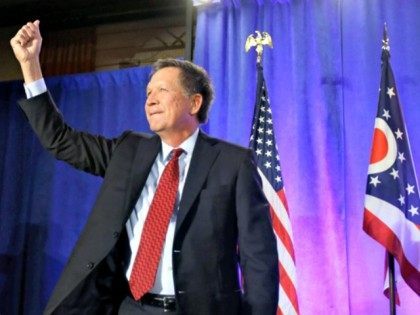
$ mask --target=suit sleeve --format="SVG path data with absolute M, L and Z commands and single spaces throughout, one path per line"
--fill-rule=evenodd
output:
M 244 292 L 243 310 L 241 314 L 276 314 L 278 299 L 278 275 L 279 277 L 277 248 L 275 238 L 272 227 L 268 203 L 262 190 L 261 179 L 259 175 L 251 151 L 248 156 L 243 162 L 238 173 L 236 198 L 238 226 L 238 237 L 240 260 L 241 268 L 244 280 L 243 288 Z
M 95 175 L 104 176 L 107 165 L 115 148 L 124 138 L 130 132 L 127 132 L 118 138 L 114 139 L 110 139 L 100 136 L 96 136 L 83 132 L 76 131 L 65 123 L 49 92 L 46 92 L 29 99 L 19 101 L 19 104 L 42 145 L 58 159 L 66 162 L 81 170 L 91 173 Z

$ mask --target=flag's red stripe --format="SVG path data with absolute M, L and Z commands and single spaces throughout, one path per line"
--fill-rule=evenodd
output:
M 395 258 L 398 262 L 400 266 L 401 275 L 409 286 L 418 294 L 420 294 L 420 273 L 407 259 L 404 254 L 404 250 L 398 237 L 392 230 L 377 217 L 365 208 L 364 214 L 363 229 L 371 236 L 385 247 Z
M 297 314 L 298 312 L 298 301 L 296 289 L 294 285 L 283 266 L 280 262 L 279 264 L 280 283 L 282 287 L 283 287 L 285 292 L 292 304 Z
M 284 189 L 282 189 L 277 192 L 277 193 L 288 214 L 289 218 L 290 216 L 287 200 L 286 198 Z
M 401 304 L 398 291 L 396 289 L 394 292 L 395 297 L 395 301 L 396 305 L 400 306 Z M 389 300 L 390 298 L 390 293 L 389 286 L 387 286 L 389 287 L 384 290 L 384 294 Z
M 271 205 L 270 206 L 270 211 L 272 218 L 272 223 L 274 231 L 278 236 L 284 245 L 286 249 L 289 253 L 293 260 L 294 263 L 295 261 L 294 249 L 292 240 L 284 227 L 277 216 L 276 216 L 274 211 Z
M 298 303 L 298 299 L 296 289 L 289 275 L 281 262 L 281 257 L 279 257 L 279 262 L 280 284 L 287 297 L 294 308 L 297 314 L 299 314 Z M 272 223 L 274 232 L 276 233 L 291 257 L 292 257 L 293 263 L 295 263 L 295 259 L 294 248 L 292 240 L 290 236 L 278 217 L 270 204 L 270 210 L 272 218 Z M 288 207 L 286 198 L 284 192 L 284 190 L 280 190 L 277 194 L 281 202 L 288 212 Z M 284 314 L 279 306 L 277 313 L 277 315 Z M 283 219 L 289 220 L 289 217 Z

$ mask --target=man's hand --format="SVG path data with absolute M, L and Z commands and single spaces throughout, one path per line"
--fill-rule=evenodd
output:
M 42 38 L 39 29 L 39 19 L 33 22 L 29 22 L 20 29 L 15 36 L 11 39 L 10 43 L 13 49 L 15 55 L 17 59 L 21 63 L 29 62 L 32 60 L 39 58 L 39 54 L 41 49 Z
M 10 41 L 12 48 L 16 58 L 19 62 L 21 66 L 25 81 L 25 83 L 29 83 L 36 80 L 40 79 L 42 75 L 39 63 L 39 56 L 41 48 L 42 40 L 39 28 L 40 21 L 37 20 L 33 22 L 29 22 L 20 29 L 16 34 Z

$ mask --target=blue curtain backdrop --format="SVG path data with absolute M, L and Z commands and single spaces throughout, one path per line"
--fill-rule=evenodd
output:
M 410 137 L 415 163 L 420 170 L 420 88 L 420 36 L 420 1 L 342 0 L 306 1 L 245 0 L 241 1 L 227 1 L 207 7 L 199 7 L 196 34 L 195 61 L 205 67 L 214 79 L 217 97 L 211 114 L 208 129 L 209 133 L 248 146 L 255 95 L 255 53 L 245 53 L 244 46 L 247 36 L 257 30 L 270 32 L 275 48 L 265 48 L 263 65 L 272 107 L 274 123 L 294 234 L 297 269 L 299 303 L 302 314 L 388 314 L 388 301 L 382 294 L 385 255 L 382 247 L 362 231 L 363 204 L 380 78 L 380 58 L 383 24 L 387 22 L 391 43 L 391 59 Z M 420 309 L 420 298 L 403 283 L 399 288 L 402 305 L 398 310 L 399 314 L 416 314 Z
M 206 129 L 213 135 L 247 146 L 254 104 L 256 79 L 255 54 L 243 52 L 246 37 L 256 29 L 268 31 L 274 40 L 274 49 L 265 49 L 264 71 L 268 87 L 294 234 L 300 308 L 302 314 L 386 314 L 388 310 L 387 300 L 382 296 L 384 250 L 362 231 L 363 201 L 380 77 L 380 50 L 383 22 L 387 21 L 391 40 L 391 59 L 410 137 L 415 164 L 420 170 L 420 108 L 417 101 L 420 97 L 420 36 L 420 3 L 416 1 L 345 0 L 304 1 L 236 0 L 205 8 L 199 8 L 196 34 L 195 61 L 207 68 L 213 78 L 217 95 Z M 16 104 L 16 100 L 24 96 L 21 82 L 0 83 L 0 314 L 40 314 L 90 211 L 100 184 L 100 179 L 77 171 L 61 162 L 57 162 L 43 150 Z M 114 137 L 127 129 L 148 131 L 143 109 L 149 67 L 126 70 L 51 78 L 47 83 L 67 121 L 74 127 Z M 400 289 L 402 304 L 398 311 L 400 315 L 416 314 L 420 308 L 419 298 L 403 284 Z
M 98 191 L 101 179 L 75 170 L 62 162 L 55 161 L 41 146 L 16 103 L 18 99 L 24 97 L 22 82 L 9 82 L 0 84 L 0 311 L 0 315 L 27 314 L 37 315 L 41 313 L 87 218 Z M 76 128 L 112 137 L 128 129 L 148 131 L 147 121 L 143 113 L 146 88 L 150 67 L 135 69 L 51 78 L 47 80 L 47 85 L 58 103 L 59 107 L 69 124 Z

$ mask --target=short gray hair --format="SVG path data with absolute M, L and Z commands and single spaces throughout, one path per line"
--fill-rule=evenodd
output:
M 155 62 L 152 67 L 151 77 L 159 70 L 168 67 L 174 67 L 181 70 L 181 84 L 185 90 L 190 96 L 197 93 L 202 95 L 203 100 L 202 105 L 197 115 L 199 123 L 205 123 L 208 118 L 208 113 L 214 96 L 214 92 L 211 80 L 205 69 L 189 61 L 167 58 L 169 59 L 160 59 Z

